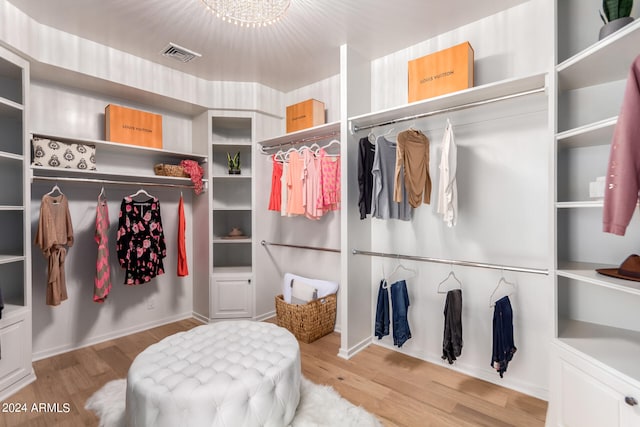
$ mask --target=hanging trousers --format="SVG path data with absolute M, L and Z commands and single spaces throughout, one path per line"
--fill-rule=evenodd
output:
M 506 296 L 496 301 L 493 319 L 493 351 L 491 365 L 498 372 L 502 378 L 507 369 L 508 364 L 512 359 L 514 354 L 517 350 L 514 343 L 513 328 L 513 315 L 509 297 Z

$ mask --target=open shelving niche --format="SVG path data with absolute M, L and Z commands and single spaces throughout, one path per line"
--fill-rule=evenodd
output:
M 96 156 L 97 170 L 81 170 L 45 167 L 31 166 L 32 177 L 66 177 L 89 180 L 104 180 L 121 181 L 125 184 L 132 181 L 142 181 L 139 183 L 152 185 L 157 184 L 182 185 L 189 186 L 192 181 L 187 177 L 176 177 L 155 175 L 153 171 L 154 165 L 160 163 L 176 164 L 185 159 L 195 160 L 199 163 L 206 163 L 208 159 L 206 155 L 154 148 L 100 140 L 70 137 L 33 132 L 32 135 L 64 142 L 91 145 L 96 146 Z M 203 177 L 203 182 L 206 188 L 208 180 Z
M 636 253 L 639 249 L 632 238 L 615 236 L 602 232 L 602 200 L 589 200 L 587 193 L 589 179 L 605 175 L 612 136 L 617 120 L 613 112 L 583 101 L 603 88 L 610 89 L 612 84 L 617 84 L 614 90 L 619 96 L 631 64 L 640 52 L 640 19 L 619 31 L 561 61 L 556 67 L 558 99 L 559 107 L 572 108 L 580 115 L 580 109 L 596 109 L 578 118 L 559 108 L 555 139 L 557 156 L 555 213 L 556 217 L 557 261 L 556 279 L 557 341 L 573 354 L 581 354 L 608 373 L 632 382 L 636 388 L 640 385 L 640 367 L 633 356 L 640 354 L 640 332 L 629 328 L 640 323 L 640 312 L 635 308 L 640 301 L 640 282 L 619 279 L 599 274 L 596 268 L 616 268 L 629 253 Z M 627 236 L 640 234 L 637 215 L 626 232 Z M 570 107 L 563 106 L 563 96 L 583 100 Z M 619 98 L 609 98 L 609 110 L 619 109 Z

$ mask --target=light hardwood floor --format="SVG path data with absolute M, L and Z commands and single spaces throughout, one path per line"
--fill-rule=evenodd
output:
M 370 346 L 347 361 L 336 356 L 340 343 L 340 334 L 333 333 L 310 344 L 300 343 L 303 375 L 315 383 L 331 385 L 345 398 L 375 414 L 387 427 L 402 426 L 416 427 L 437 426 L 482 426 L 493 427 L 508 426 L 523 427 L 544 426 L 547 405 L 544 401 L 467 376 L 446 368 L 422 361 L 376 345 Z M 27 411 L 23 413 L 0 413 L 0 427 L 29 426 L 98 426 L 98 418 L 83 408 L 87 398 L 108 381 L 126 377 L 127 370 L 135 356 L 148 346 L 171 334 L 200 325 L 195 319 L 188 319 L 35 362 L 36 381 L 2 403 L 26 404 Z M 30 411 L 34 403 L 59 403 L 60 412 L 44 412 Z M 64 413 L 64 403 L 70 404 L 70 412 Z

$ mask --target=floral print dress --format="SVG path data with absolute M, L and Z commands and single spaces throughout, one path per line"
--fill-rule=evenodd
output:
M 126 270 L 124 284 L 129 285 L 135 285 L 148 282 L 153 278 L 164 273 L 163 259 L 166 255 L 166 245 L 162 225 L 159 200 L 155 197 L 142 202 L 135 201 L 127 195 L 122 201 L 119 216 L 119 223 L 116 248 L 120 265 Z

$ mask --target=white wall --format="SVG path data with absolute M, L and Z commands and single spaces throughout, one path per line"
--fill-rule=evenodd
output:
M 507 105 L 493 105 L 496 119 L 468 110 L 397 125 L 392 133 L 396 134 L 411 125 L 424 131 L 430 141 L 430 170 L 433 183 L 432 203 L 416 209 L 412 222 L 367 220 L 371 222 L 372 250 L 376 251 L 546 269 L 553 264 L 548 250 L 551 237 L 549 222 L 549 154 L 551 137 L 548 124 L 547 101 L 543 99 L 533 112 L 522 115 Z M 534 0 L 372 62 L 372 107 L 373 111 L 405 104 L 407 100 L 407 60 L 469 40 L 475 51 L 475 84 L 479 85 L 515 77 L 550 71 L 553 64 L 551 1 Z M 503 380 L 491 369 L 492 311 L 489 307 L 489 298 L 501 275 L 500 271 L 466 267 L 452 267 L 463 284 L 463 353 L 453 368 L 496 383 L 544 398 L 548 389 L 547 373 L 548 369 L 547 345 L 552 333 L 552 281 L 550 277 L 523 273 L 505 273 L 505 278 L 517 283 L 517 291 L 511 298 L 514 311 L 515 342 L 518 350 Z M 440 264 L 401 262 L 416 271 L 418 276 L 407 281 L 410 299 L 409 320 L 413 336 L 399 351 L 441 364 L 444 296 L 436 292 L 437 286 L 449 273 L 451 267 Z M 459 220 L 456 228 L 448 229 L 436 214 L 439 151 L 447 116 L 452 120 L 458 151 Z M 379 279 L 396 265 L 395 261 L 378 258 L 372 260 L 372 304 L 374 311 Z M 378 343 L 393 348 L 392 337 L 386 337 Z M 373 130 L 378 133 L 388 131 L 388 127 Z
M 180 191 L 175 189 L 147 188 L 149 192 L 160 198 L 168 257 L 164 259 L 166 274 L 144 285 L 124 286 L 124 272 L 117 262 L 115 251 L 116 227 L 121 200 L 124 196 L 136 192 L 138 187 L 105 185 L 109 206 L 110 224 L 109 243 L 112 280 L 112 290 L 104 305 L 92 301 L 97 246 L 93 240 L 97 197 L 101 187 L 99 184 L 60 182 L 59 186 L 68 198 L 75 236 L 75 244 L 68 252 L 65 267 L 69 299 L 56 308 L 45 305 L 46 274 L 47 264 L 39 249 L 32 244 L 33 272 L 33 352 L 36 359 L 171 321 L 192 316 L 192 276 L 177 278 L 177 237 L 178 221 L 177 210 Z M 29 124 L 32 131 L 63 136 L 93 139 L 104 139 L 104 107 L 110 102 L 163 114 L 163 146 L 168 149 L 187 152 L 191 150 L 191 119 L 147 106 L 51 84 L 36 81 L 31 83 Z M 35 181 L 32 187 L 31 214 L 31 228 L 34 236 L 38 220 L 41 196 L 50 190 L 53 184 Z M 192 197 L 197 197 L 188 190 L 183 192 L 185 200 L 185 215 L 187 219 L 187 251 L 189 266 L 193 266 L 192 248 L 194 227 L 192 223 Z M 140 167 L 152 168 L 152 164 L 142 164 L 139 159 L 132 159 L 128 164 L 119 163 L 118 167 L 134 171 Z M 98 169 L 106 170 L 109 166 L 109 159 L 100 156 L 99 151 L 97 157 Z

